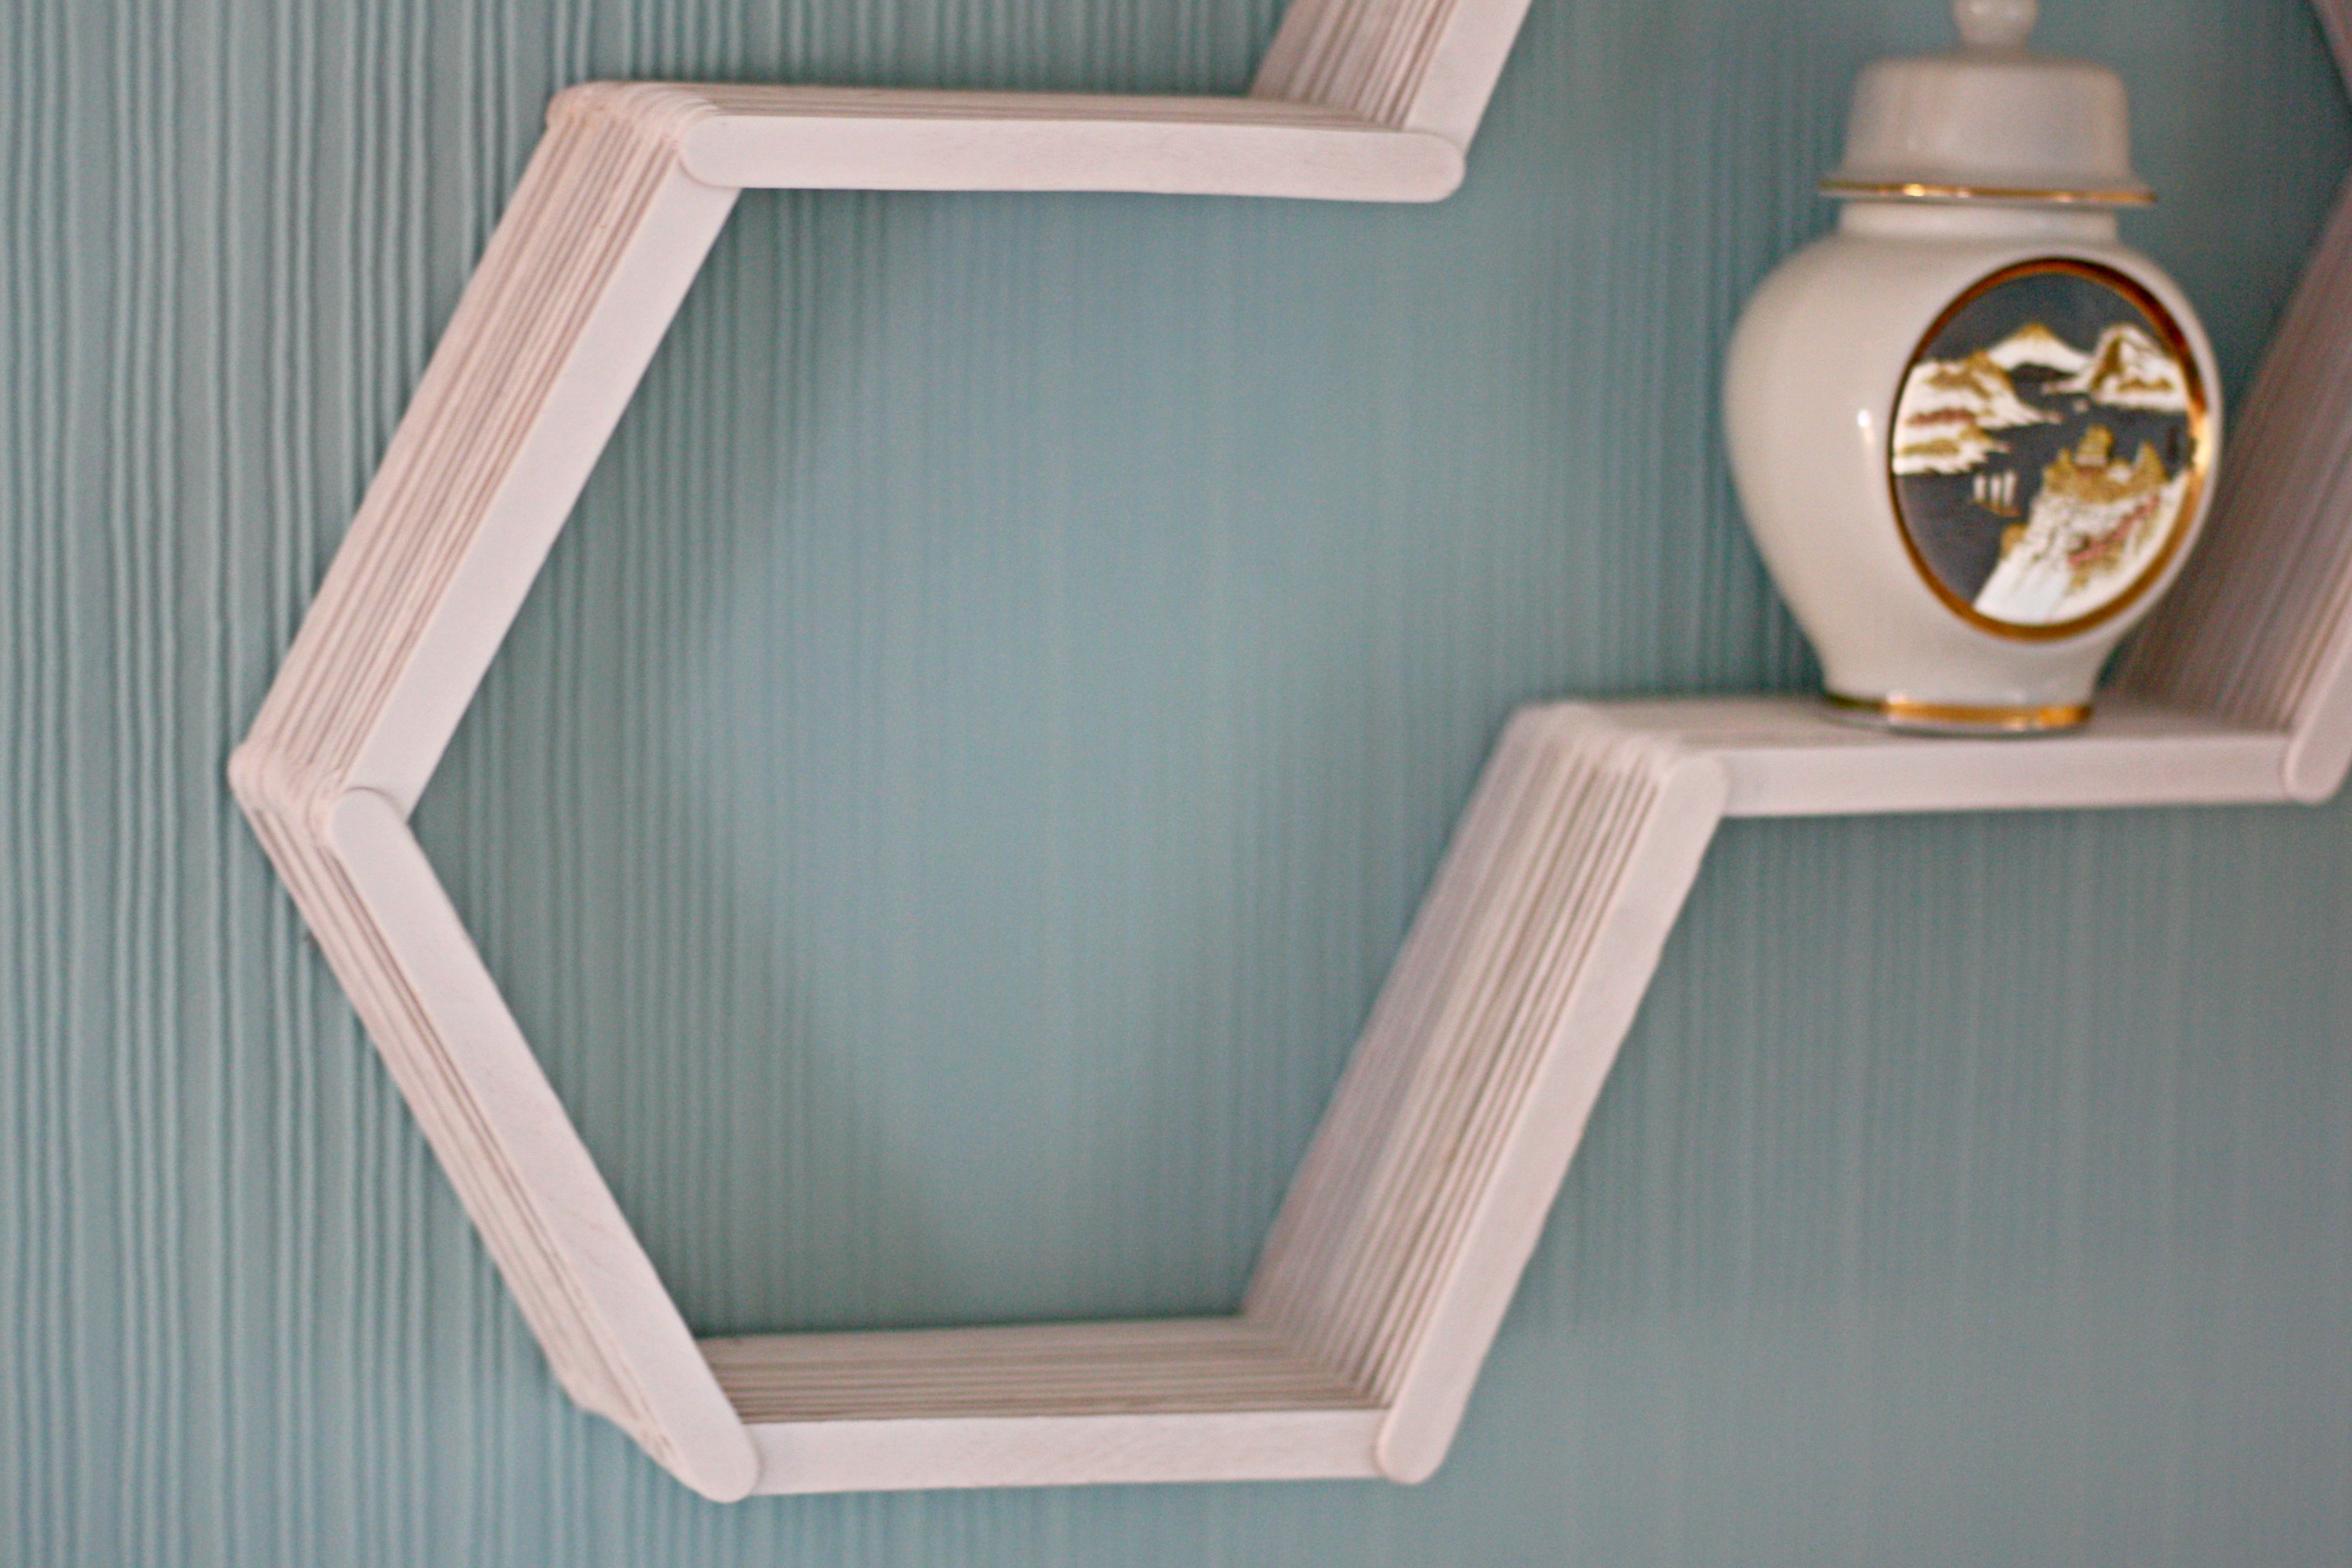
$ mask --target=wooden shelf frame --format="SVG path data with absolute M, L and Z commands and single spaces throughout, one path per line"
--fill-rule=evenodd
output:
M 1295 0 L 1249 97 L 1183 99 L 592 83 L 563 95 L 229 774 L 236 793 L 569 1392 L 705 1496 L 932 1487 L 1430 1474 L 1442 1460 L 1569 1161 L 1720 818 L 2318 800 L 2335 791 L 2352 759 L 2352 201 L 2332 216 L 2241 417 L 2207 541 L 2084 734 L 2027 742 L 1903 739 L 1836 724 L 1813 702 L 1778 697 L 1533 707 L 1515 717 L 1496 750 L 1265 1247 L 1241 1313 L 1220 1319 L 695 1340 L 591 1160 L 406 822 L 740 188 L 1098 190 L 1422 202 L 1449 194 L 1523 14 L 1525 0 Z M 2352 70 L 2352 0 L 2315 0 L 2341 63 Z

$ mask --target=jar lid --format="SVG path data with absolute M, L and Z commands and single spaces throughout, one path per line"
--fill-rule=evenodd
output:
M 2109 205 L 2147 204 L 2154 195 L 2130 167 L 2126 89 L 2116 72 L 2099 64 L 2033 54 L 2024 46 L 2038 17 L 2038 0 L 1953 0 L 1960 47 L 1941 55 L 1877 61 L 1865 68 L 1855 87 L 1843 163 L 1821 182 L 1822 192 L 1833 197 Z

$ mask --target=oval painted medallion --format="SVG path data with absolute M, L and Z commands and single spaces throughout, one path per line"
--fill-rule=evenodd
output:
M 2117 616 L 2147 595 L 2177 553 L 2204 492 L 2211 459 L 2207 395 L 2182 331 L 2160 301 L 2122 271 L 2078 259 L 2050 258 L 2003 267 L 1958 295 L 1925 335 L 1904 375 L 1891 427 L 1890 479 L 1897 518 L 1914 563 L 1942 602 L 1971 624 L 2003 636 L 2038 639 L 2067 637 Z

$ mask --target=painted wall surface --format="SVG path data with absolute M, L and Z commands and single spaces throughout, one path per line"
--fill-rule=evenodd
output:
M 2310 1564 L 2352 1553 L 2352 806 L 1734 826 L 1716 847 L 1445 1468 L 1435 1480 L 700 1502 L 562 1397 L 222 786 L 221 775 L 559 86 L 599 75 L 1149 89 L 1239 89 L 1276 21 L 1266 0 L 18 0 L 0 27 L 0 1561 L 12 1564 Z M 1811 195 L 1862 61 L 1941 41 L 1940 0 L 1538 0 L 1457 197 L 1430 209 L 1095 196 L 747 197 L 422 809 L 424 835 L 632 1217 L 699 1330 L 1004 1320 L 1228 1307 L 1501 717 L 1530 697 L 1805 686 L 1810 659 L 1737 522 L 1714 408 L 1720 345 L 1744 292 L 1831 213 Z M 2127 227 L 2202 304 L 2237 393 L 2352 153 L 2352 119 L 2299 0 L 2049 0 L 2045 43 L 2116 60 L 2134 89 L 2141 163 L 2165 203 Z

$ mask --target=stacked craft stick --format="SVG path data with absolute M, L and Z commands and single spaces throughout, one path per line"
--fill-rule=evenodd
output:
M 567 1388 L 581 1404 L 612 1419 L 692 1486 L 740 1492 L 751 1473 L 747 1444 L 598 1175 L 404 822 L 734 196 L 683 177 L 660 137 L 612 113 L 568 113 L 551 127 L 465 296 L 230 773 L 236 792 Z
M 1726 776 L 1720 764 L 1666 738 L 1622 728 L 1593 710 L 1565 707 L 1524 712 L 1511 723 L 1488 767 L 1269 1237 L 1244 1315 L 1277 1329 L 1310 1357 L 1339 1371 L 1387 1410 L 1372 1456 L 1381 1474 L 1417 1481 L 1442 1461 L 1486 1353 L 1726 802 Z
M 2352 707 L 2343 696 L 2352 674 L 2352 472 L 2346 433 L 2352 408 L 2352 198 L 2340 202 L 2316 245 L 2235 427 L 2200 558 L 2144 629 L 2121 680 L 2133 693 L 2292 735 L 2286 767 L 2290 794 L 2312 801 L 2332 793 L 2352 758 Z M 2339 59 L 2352 70 L 2352 0 L 2316 0 Z
M 1486 772 L 1267 1243 L 1241 1315 L 1222 1319 L 693 1340 L 541 1071 L 405 822 L 740 187 L 1119 190 L 1415 201 L 1449 192 L 1523 12 L 1523 0 L 1297 0 L 1249 99 L 1159 99 L 596 84 L 565 93 L 247 739 L 231 763 L 232 784 L 567 1389 L 705 1495 L 919 1487 L 1430 1473 L 1442 1459 L 1588 1115 L 1720 816 L 2314 799 L 2335 789 L 2351 755 L 2352 216 L 2334 220 L 2244 417 L 2217 521 L 2179 595 L 2088 733 L 2029 744 L 1906 740 L 1837 727 L 1802 701 L 1764 698 L 1529 709 L 1513 721 Z M 2322 0 L 2335 38 L 2352 37 L 2352 0 Z

